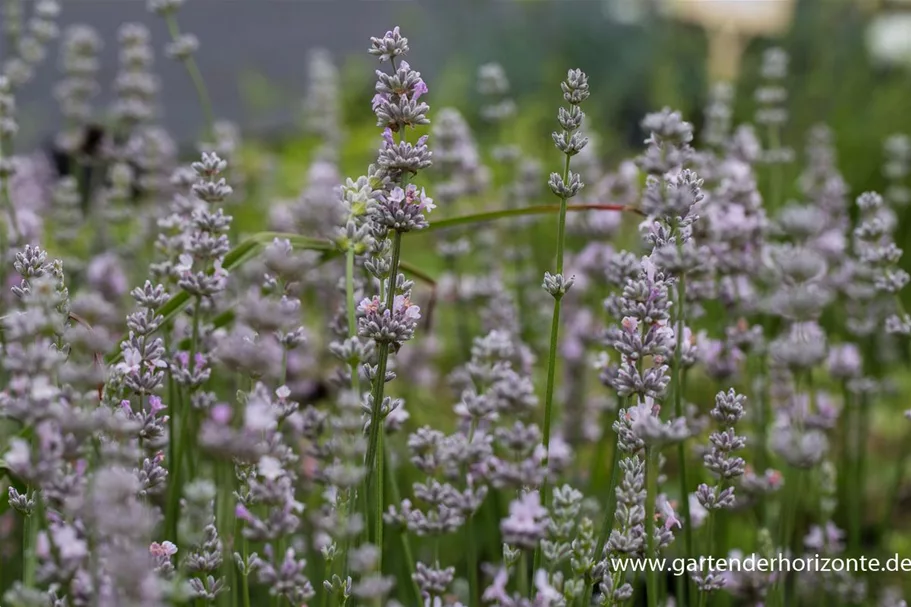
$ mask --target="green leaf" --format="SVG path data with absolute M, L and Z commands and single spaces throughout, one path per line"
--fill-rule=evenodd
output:
M 442 219 L 431 223 L 423 232 L 444 229 L 464 225 L 470 225 L 489 222 L 502 219 L 532 215 L 543 215 L 559 213 L 560 209 L 559 203 L 549 205 L 539 205 L 520 208 L 491 211 Z M 626 205 L 606 204 L 581 204 L 577 205 L 567 205 L 567 212 L 596 211 L 629 212 L 642 215 L 642 212 L 635 208 Z
M 319 239 L 296 235 L 289 235 L 273 232 L 260 232 L 245 240 L 225 255 L 222 266 L 225 270 L 230 271 L 241 266 L 258 253 L 261 247 L 271 242 L 276 238 L 293 238 L 292 246 L 302 249 L 331 252 L 333 248 L 330 242 Z M 190 296 L 186 291 L 181 291 L 169 299 L 162 307 L 159 312 L 164 319 L 162 327 L 175 318 L 190 302 Z M 118 351 L 106 356 L 105 363 L 109 365 L 120 361 L 123 352 Z
M 225 255 L 222 266 L 226 271 L 231 271 L 242 266 L 257 255 L 263 247 L 277 239 L 287 239 L 295 249 L 322 251 L 321 264 L 341 254 L 332 243 L 326 240 L 299 235 L 276 232 L 262 232 L 249 237 Z M 190 302 L 190 296 L 186 291 L 181 291 L 169 299 L 159 311 L 164 320 L 160 325 L 164 326 L 178 315 Z M 401 265 L 402 270 L 430 285 L 435 292 L 436 282 L 430 275 L 410 264 L 404 261 Z M 219 328 L 228 324 L 235 318 L 232 310 L 228 310 L 216 316 L 213 320 L 214 327 Z M 105 363 L 109 365 L 115 364 L 121 360 L 122 352 L 118 351 L 106 356 Z M 188 339 L 187 345 L 181 344 L 181 347 L 188 347 Z M 123 342 L 123 337 L 118 343 Z
M 427 273 L 419 268 L 408 262 L 400 261 L 399 267 L 404 272 L 411 275 L 414 278 L 425 283 L 435 291 L 437 284 L 435 279 Z

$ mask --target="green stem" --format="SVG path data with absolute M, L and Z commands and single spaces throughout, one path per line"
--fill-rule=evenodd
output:
M 348 332 L 349 338 L 355 338 L 357 334 L 356 319 L 356 308 L 354 283 L 355 250 L 350 246 L 346 252 L 346 307 Z M 359 361 L 353 360 L 349 362 L 352 389 L 360 401 L 361 393 L 359 370 Z M 342 543 L 341 552 L 338 559 L 342 569 L 342 579 L 346 579 L 348 574 L 348 560 L 347 556 L 350 540 L 346 532 L 346 537 Z M 356 496 L 347 491 L 343 507 L 347 510 Z
M 468 570 L 469 598 L 469 607 L 477 607 L 479 595 L 478 568 L 478 563 L 477 542 L 475 537 L 474 518 L 474 513 L 470 513 L 467 519 L 466 526 L 466 534 L 468 546 L 467 562 Z
M 760 473 L 764 472 L 767 460 L 766 447 L 767 449 L 767 427 L 769 419 L 768 398 L 767 376 L 768 358 L 765 353 L 760 353 L 759 358 L 757 374 L 759 383 L 759 389 L 757 392 L 757 414 L 755 418 L 756 426 L 756 433 L 758 438 L 756 446 L 756 462 L 757 468 Z M 763 336 L 767 332 L 763 330 Z
M 36 513 L 38 509 L 36 507 L 31 514 L 24 517 L 23 541 L 23 584 L 25 588 L 33 588 L 35 585 L 35 581 L 37 566 L 37 553 L 36 548 L 39 526 Z M 37 500 L 37 491 L 34 498 Z
M 18 54 L 22 31 L 23 17 L 22 3 L 21 0 L 8 0 L 5 7 L 4 18 L 9 18 L 9 22 L 4 31 L 8 38 L 7 44 L 3 50 L 5 56 L 12 58 Z
M 415 604 L 420 604 L 422 599 L 420 589 L 414 577 L 416 571 L 415 562 L 408 534 L 407 527 L 403 527 L 400 532 L 400 536 L 405 559 L 405 563 L 412 589 L 415 595 Z M 397 482 L 397 477 L 388 446 L 384 450 L 384 455 L 388 462 L 389 473 L 387 476 L 389 481 L 390 497 L 393 504 L 400 504 L 402 500 Z
M 596 495 L 601 492 L 605 474 L 607 474 L 607 469 L 603 464 L 607 459 L 608 455 L 607 450 L 607 438 L 612 431 L 611 426 L 614 417 L 607 412 L 602 412 L 601 417 L 598 423 L 602 426 L 600 439 L 598 441 L 593 454 L 592 464 L 593 464 L 589 479 L 589 492 Z M 579 463 L 584 466 L 584 462 Z
M 771 208 L 777 211 L 781 205 L 783 194 L 783 187 L 784 183 L 783 178 L 783 165 L 780 161 L 776 159 L 771 168 Z M 781 138 L 778 125 L 769 125 L 769 137 L 770 149 L 778 151 L 781 147 Z
M 598 559 L 606 544 L 613 526 L 616 507 L 616 486 L 619 476 L 621 453 L 618 444 L 618 434 L 611 429 L 611 434 L 613 435 L 612 446 L 612 457 L 610 481 L 601 529 L 596 550 L 594 557 Z M 619 412 L 622 407 L 618 403 L 618 408 L 614 418 L 615 420 L 619 416 Z
M 525 238 L 519 238 L 513 248 L 513 282 L 519 325 L 520 335 L 525 342 L 532 344 L 534 319 L 533 315 L 529 313 L 529 302 L 527 294 L 526 271 L 529 266 L 536 266 L 533 246 L 535 242 L 534 229 L 523 230 Z M 515 163 L 510 163 L 507 190 L 507 196 L 514 181 L 513 175 L 517 172 Z M 514 211 L 519 208 L 511 195 L 506 202 L 506 211 Z M 503 237 L 508 240 L 510 232 L 506 227 Z
M 856 402 L 848 387 L 847 380 L 843 384 L 843 399 L 845 412 L 842 422 L 842 437 L 843 441 L 841 469 L 839 475 L 840 497 L 847 511 L 849 553 L 856 556 L 859 545 L 860 531 L 860 514 L 858 506 L 857 493 L 852 486 L 857 454 L 857 413 Z
M 250 607 L 251 603 L 250 599 L 249 582 L 247 573 L 241 573 L 241 588 L 243 607 Z M 247 562 L 248 557 L 247 552 L 247 542 L 246 538 L 242 536 L 242 533 L 239 533 L 242 545 L 242 555 L 244 562 L 246 568 Z
M 181 412 L 183 420 L 182 428 L 187 434 L 181 439 L 183 455 L 188 458 L 189 469 L 195 472 L 195 445 L 196 439 L 193 415 L 192 394 L 193 388 L 186 389 L 187 399 L 183 404 L 185 409 Z M 196 371 L 196 356 L 199 349 L 201 314 L 201 297 L 197 296 L 193 307 L 192 318 L 192 329 L 188 365 L 191 375 Z
M 17 244 L 20 239 L 19 231 L 19 225 L 16 210 L 10 192 L 10 186 L 11 176 L 7 177 L 0 177 L 0 202 L 9 215 L 9 226 L 13 235 L 13 244 Z M 8 138 L 4 137 L 0 139 L 0 162 L 5 156 L 12 157 L 12 141 Z M 3 238 L 7 236 L 4 233 Z
M 523 550 L 521 555 L 517 564 L 517 590 L 521 596 L 528 596 L 530 591 L 528 568 L 528 558 L 527 551 Z
M 216 520 L 221 538 L 227 538 L 231 529 L 237 529 L 231 506 L 235 478 L 233 465 L 228 462 L 217 462 L 215 466 L 215 472 L 219 480 L 217 496 L 217 503 Z M 236 587 L 236 569 L 233 565 L 233 559 L 224 558 L 222 568 L 231 588 Z M 219 604 L 230 604 L 231 593 L 226 592 L 219 595 Z M 232 539 L 232 546 L 236 544 L 238 538 L 235 535 Z
M 857 430 L 858 434 L 856 448 L 856 462 L 855 466 L 856 476 L 852 485 L 852 491 L 856 494 L 851 498 L 855 501 L 858 514 L 858 526 L 861 526 L 860 518 L 863 514 L 865 505 L 864 501 L 865 497 L 867 458 L 867 449 L 871 411 L 869 405 L 869 394 L 865 391 L 860 396 L 856 414 L 858 418 Z
M 781 522 L 779 544 L 780 550 L 787 552 L 791 547 L 798 508 L 800 503 L 801 481 L 801 470 L 792 467 L 785 483 L 784 494 L 782 498 L 782 510 L 779 515 Z M 787 573 L 783 573 L 776 582 L 779 604 L 783 606 L 790 604 L 787 600 L 785 595 L 789 593 L 788 586 L 789 586 Z
M 714 556 L 715 534 L 714 524 L 715 522 L 715 515 L 719 511 L 715 511 L 707 517 L 705 529 L 705 538 L 707 546 L 707 556 Z M 704 591 L 699 591 L 698 607 L 704 607 L 707 601 L 709 592 Z M 701 573 L 710 573 L 712 572 L 704 571 Z
M 193 460 L 191 442 L 195 441 L 192 427 L 191 412 L 192 408 L 190 391 L 177 387 L 175 391 L 177 399 L 174 415 L 179 418 L 179 437 L 171 436 L 171 441 L 176 443 L 172 450 L 175 457 L 171 463 L 170 493 L 168 503 L 168 519 L 170 523 L 170 531 L 175 542 L 178 541 L 177 535 L 177 522 L 179 518 L 179 505 L 182 494 L 182 487 L 187 479 L 184 474 L 184 462 L 189 460 L 186 470 L 191 468 Z M 195 368 L 195 357 L 198 346 L 200 321 L 199 316 L 200 297 L 197 296 L 194 301 L 192 328 L 188 365 L 192 374 Z
M 356 307 L 354 287 L 354 278 L 355 252 L 353 247 L 349 247 L 346 253 L 346 300 L 348 332 L 349 338 L 353 338 L 357 336 L 356 317 Z M 353 391 L 360 397 L 360 383 L 359 370 L 358 366 L 360 361 L 350 361 L 351 382 Z
M 377 357 L 378 365 L 373 387 L 373 406 L 369 438 L 365 464 L 370 475 L 376 460 L 379 430 L 380 426 L 376 423 L 379 419 L 384 391 L 386 370 L 390 346 L 388 342 L 383 342 L 379 344 Z M 402 232 L 395 232 L 392 249 L 392 261 L 388 289 L 386 289 L 386 309 L 391 311 L 393 307 L 398 269 L 400 259 Z
M 543 444 L 545 451 L 545 474 L 541 490 L 541 504 L 546 509 L 549 501 L 549 449 L 553 412 L 553 406 L 557 358 L 557 351 L 562 300 L 562 293 L 555 293 L 552 317 L 545 397 L 543 432 Z M 558 220 L 556 273 L 562 276 L 564 269 L 565 230 L 567 207 L 567 199 L 565 195 L 561 196 L 559 216 Z M 540 545 L 535 548 L 533 563 L 535 572 L 540 566 L 542 557 Z M 562 177 L 563 183 L 567 183 L 569 179 L 570 156 L 566 155 Z
M 190 77 L 199 99 L 201 108 L 206 122 L 206 135 L 209 139 L 214 137 L 214 117 L 213 106 L 208 91 L 201 73 L 195 60 L 191 55 L 186 58 L 182 61 Z M 169 11 L 163 15 L 172 41 L 177 41 L 181 35 L 177 21 L 173 11 Z
M 179 420 L 180 435 L 171 437 L 171 441 L 175 443 L 172 449 L 173 453 L 173 459 L 170 463 L 170 467 L 168 479 L 169 483 L 168 489 L 169 493 L 166 517 L 169 523 L 168 528 L 169 537 L 176 543 L 179 539 L 177 536 L 178 522 L 180 516 L 179 505 L 184 480 L 184 471 L 183 466 L 185 435 L 189 430 L 187 426 L 185 412 L 189 407 L 188 403 L 184 403 L 183 392 L 180 388 L 175 388 L 174 416 Z
M 374 476 L 375 512 L 375 535 L 374 542 L 378 551 L 377 556 L 377 571 L 382 573 L 383 539 L 384 483 L 384 466 L 387 455 L 387 450 L 384 446 L 385 440 L 385 433 L 384 424 L 380 420 L 378 438 L 378 448 L 381 454 L 377 458 L 377 469 Z M 374 424 L 377 418 L 374 418 Z
M 674 402 L 675 416 L 679 418 L 684 416 L 683 404 L 684 388 L 682 361 L 683 340 L 685 321 L 686 275 L 681 273 L 677 286 L 677 303 L 678 307 L 677 316 L 676 345 L 674 357 Z M 683 517 L 684 547 L 684 558 L 690 558 L 694 553 L 693 548 L 693 532 L 691 522 L 687 475 L 686 448 L 686 440 L 678 443 L 677 450 L 679 471 L 680 493 L 680 500 Z M 688 576 L 680 576 L 678 587 L 679 599 L 688 596 Z M 684 602 L 680 599 L 679 603 L 683 606 Z
M 374 542 L 381 551 L 382 547 L 377 540 L 382 541 L 382 464 L 377 462 L 377 454 L 381 445 L 381 436 L 383 428 L 383 421 L 381 417 L 381 412 L 390 346 L 390 342 L 383 342 L 379 344 L 377 356 L 377 370 L 374 378 L 372 412 L 369 437 L 365 463 L 367 471 L 367 485 L 373 480 L 373 502 L 379 510 L 379 515 L 375 521 Z M 388 286 L 386 290 L 386 309 L 390 311 L 393 309 L 398 271 L 401 254 L 402 233 L 395 230 L 393 238 L 391 267 Z
M 545 395 L 544 421 L 543 432 L 543 442 L 545 449 L 549 451 L 549 446 L 553 412 L 553 399 L 555 384 L 558 339 L 559 333 L 560 316 L 562 304 L 562 297 L 556 296 L 554 302 L 553 312 L 550 335 L 550 345 L 548 359 L 547 379 Z M 547 487 L 547 478 L 546 476 L 544 486 Z M 542 500 L 547 500 L 542 495 Z
M 562 275 L 564 268 L 565 229 L 566 224 L 567 204 L 567 197 L 561 197 L 558 225 L 557 260 L 557 273 Z M 563 182 L 567 183 L 569 179 L 570 156 L 566 155 L 563 176 Z
M 470 214 L 436 220 L 420 232 L 425 233 L 461 225 L 472 225 L 510 218 L 534 215 L 547 215 L 561 212 L 564 204 L 546 204 Z M 592 204 L 565 205 L 566 212 L 580 212 L 596 210 L 604 211 L 627 212 L 644 215 L 639 209 L 626 205 L 592 203 Z
M 646 468 L 646 499 L 645 510 L 646 558 L 654 558 L 656 552 L 655 543 L 655 509 L 657 494 L 657 453 L 649 445 L 645 447 Z M 658 607 L 658 587 L 657 572 L 654 567 L 647 567 L 646 574 L 646 593 L 648 607 Z
M 907 463 L 911 454 L 911 437 L 905 437 L 900 448 L 900 453 L 897 461 L 890 492 L 889 492 L 885 510 L 885 514 L 881 524 L 881 530 L 889 530 L 895 507 L 898 501 L 905 474 Z M 860 515 L 858 511 L 856 523 L 859 531 L 860 525 Z M 855 548 L 859 546 L 859 537 L 858 542 Z
M 610 431 L 613 435 L 612 458 L 611 471 L 606 503 L 597 545 L 593 557 L 596 561 L 600 560 L 614 523 L 616 511 L 616 486 L 619 476 L 621 453 L 618 444 L 618 436 L 612 429 L 612 425 Z M 590 601 L 597 580 L 591 580 L 591 585 L 582 596 Z M 615 418 L 619 415 L 620 406 L 619 402 Z M 600 461 L 595 464 L 600 466 Z M 605 441 L 603 435 L 601 441 Z
M 472 339 L 468 323 L 470 316 L 469 312 L 465 308 L 465 302 L 460 288 L 461 280 L 461 275 L 457 264 L 454 257 L 450 257 L 447 261 L 446 265 L 448 270 L 454 278 L 454 291 L 453 296 L 456 316 L 455 323 L 456 335 L 458 342 L 460 355 L 466 359 L 470 357 Z M 517 300 L 518 307 L 521 315 L 521 303 Z

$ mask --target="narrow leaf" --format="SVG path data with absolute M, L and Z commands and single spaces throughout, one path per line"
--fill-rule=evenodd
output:
M 226 254 L 222 265 L 225 270 L 230 271 L 242 266 L 260 252 L 262 247 L 278 239 L 287 239 L 295 249 L 322 251 L 321 263 L 337 256 L 338 251 L 329 241 L 300 235 L 275 232 L 262 232 L 251 236 Z M 169 299 L 159 310 L 164 319 L 163 326 L 176 317 L 190 302 L 190 295 L 183 290 Z M 401 265 L 403 271 L 430 285 L 435 295 L 436 282 L 430 275 L 411 264 L 404 261 Z M 213 320 L 215 327 L 219 328 L 230 323 L 234 317 L 233 311 L 229 310 L 216 316 Z M 105 364 L 115 364 L 121 360 L 122 352 L 118 351 L 106 357 Z
M 554 214 L 560 212 L 560 205 L 556 204 L 549 205 L 539 205 L 520 208 L 491 211 L 442 219 L 431 223 L 423 232 L 450 228 L 455 226 L 485 223 L 497 220 L 523 216 Z M 628 205 L 606 204 L 580 204 L 578 205 L 567 205 L 567 212 L 597 211 L 629 212 L 642 215 L 641 211 Z

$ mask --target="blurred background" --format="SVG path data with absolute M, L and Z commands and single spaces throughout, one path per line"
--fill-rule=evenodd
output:
M 641 143 L 638 121 L 647 112 L 669 104 L 699 126 L 713 79 L 736 83 L 735 123 L 752 119 L 761 50 L 778 43 L 790 53 L 790 120 L 785 143 L 800 151 L 804 132 L 815 123 L 825 122 L 834 130 L 842 173 L 855 192 L 879 187 L 883 138 L 897 132 L 911 132 L 911 1 L 897 0 L 195 0 L 181 9 L 181 29 L 196 34 L 202 47 L 196 56 L 220 117 L 237 122 L 245 136 L 285 147 L 298 136 L 307 81 L 308 53 L 317 47 L 328 50 L 341 71 L 343 121 L 352 132 L 345 142 L 352 161 L 369 160 L 375 146 L 370 104 L 374 67 L 365 51 L 369 37 L 400 23 L 412 41 L 412 57 L 431 87 L 430 104 L 461 107 L 484 143 L 475 84 L 478 65 L 495 60 L 505 67 L 519 112 L 512 124 L 524 147 L 547 154 L 559 82 L 568 67 L 580 67 L 590 74 L 595 102 L 588 109 L 592 128 L 601 134 L 599 150 L 605 161 L 618 160 Z M 147 12 L 144 0 L 65 0 L 60 24 L 90 23 L 108 43 L 102 53 L 101 83 L 111 83 L 117 71 L 116 31 L 121 22 L 136 21 L 149 25 L 160 50 L 168 39 L 163 22 Z M 197 139 L 202 118 L 191 82 L 180 64 L 161 57 L 156 62 L 163 89 L 161 115 L 168 129 L 186 145 Z M 60 70 L 54 60 L 43 63 L 35 79 L 20 93 L 20 149 L 46 141 L 59 123 L 56 100 L 49 94 Z M 5 6 L 25 5 L 32 0 L 13 0 Z M 358 137 L 358 125 L 363 125 L 365 138 Z

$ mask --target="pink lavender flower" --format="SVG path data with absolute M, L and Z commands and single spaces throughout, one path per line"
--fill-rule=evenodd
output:
M 531 491 L 512 501 L 509 507 L 509 516 L 501 521 L 500 528 L 503 535 L 503 541 L 512 545 L 530 550 L 535 548 L 538 542 L 546 536 L 548 525 L 548 510 L 541 505 L 539 492 Z
M 154 415 L 160 411 L 166 409 L 166 405 L 164 405 L 161 398 L 157 396 L 149 396 L 149 409 L 150 413 Z
M 371 45 L 368 51 L 371 55 L 377 56 L 381 62 L 385 62 L 407 53 L 409 49 L 407 38 L 401 35 L 399 26 L 395 26 L 392 31 L 387 31 L 383 37 L 375 37 L 371 38 Z
M 172 556 L 178 552 L 178 549 L 176 545 L 169 541 L 165 541 L 161 543 L 153 542 L 149 547 L 149 553 L 154 557 L 168 557 Z
M 230 422 L 233 412 L 231 406 L 223 403 L 213 406 L 211 413 L 211 419 L 219 425 L 226 425 Z
M 388 310 L 378 296 L 363 299 L 357 307 L 358 321 L 358 334 L 378 342 L 401 343 L 412 338 L 421 315 L 419 306 L 415 305 L 404 295 L 398 295 L 394 298 L 392 311 Z
M 682 523 L 678 517 L 674 508 L 674 503 L 667 499 L 667 495 L 659 494 L 656 501 L 657 514 L 663 521 L 664 527 L 669 530 L 675 527 L 682 528 Z

